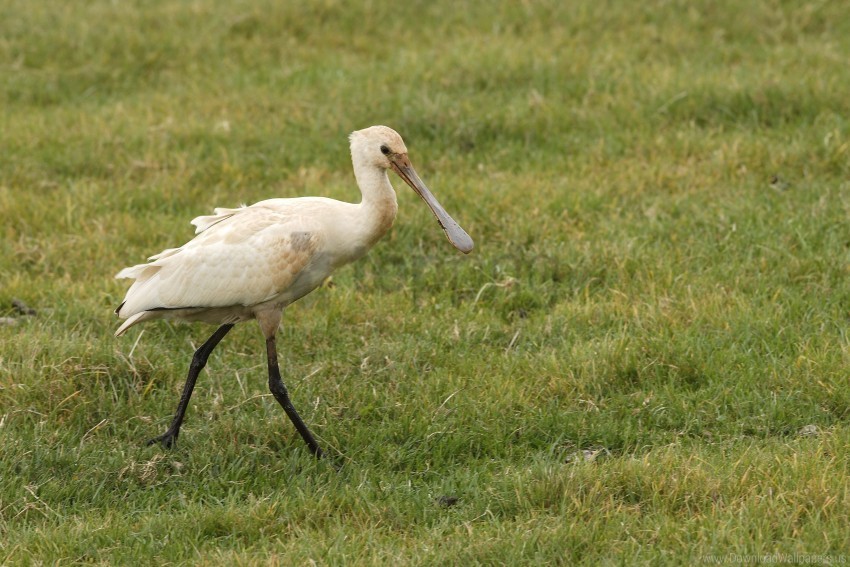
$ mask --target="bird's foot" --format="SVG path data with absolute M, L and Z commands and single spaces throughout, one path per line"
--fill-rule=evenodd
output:
M 341 455 L 331 456 L 325 455 L 322 456 L 322 459 L 328 462 L 333 468 L 337 473 L 341 473 L 345 464 L 345 458 Z
M 170 429 L 163 434 L 157 437 L 151 439 L 147 441 L 146 445 L 149 446 L 157 444 L 163 445 L 162 446 L 167 449 L 170 449 L 174 447 L 178 436 L 178 432 L 172 432 Z

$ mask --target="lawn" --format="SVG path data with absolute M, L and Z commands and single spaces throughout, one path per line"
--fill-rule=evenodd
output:
M 356 565 L 844 563 L 850 560 L 850 339 L 850 226 L 850 20 L 841 2 L 754 1 L 448 2 L 233 1 L 57 2 L 6 0 L 0 11 L 0 564 L 309 564 Z M 165 430 L 175 408 L 192 352 L 213 330 L 212 326 L 149 322 L 116 339 L 114 310 L 128 285 L 113 274 L 192 237 L 190 218 L 266 198 L 317 195 L 356 201 L 346 135 L 375 123 L 399 130 L 421 177 L 477 243 L 469 257 L 453 249 L 420 199 L 395 176 L 400 211 L 394 229 L 364 258 L 286 311 L 278 342 L 283 373 L 295 405 L 341 470 L 313 458 L 267 389 L 264 343 L 255 323 L 240 325 L 226 337 L 201 375 L 176 449 L 144 443 Z

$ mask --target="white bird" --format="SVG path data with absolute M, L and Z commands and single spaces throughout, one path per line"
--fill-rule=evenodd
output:
M 317 197 L 271 199 L 234 209 L 216 208 L 213 215 L 193 219 L 197 236 L 181 247 L 169 249 L 149 258 L 150 262 L 123 269 L 115 277 L 135 280 L 115 314 L 126 321 L 114 333 L 119 337 L 132 326 L 148 320 L 166 318 L 213 323 L 221 326 L 194 354 L 175 416 L 166 432 L 148 442 L 170 447 L 175 443 L 197 378 L 213 349 L 236 323 L 256 319 L 266 340 L 270 390 L 315 456 L 322 457 L 322 450 L 291 403 L 278 366 L 275 337 L 285 307 L 318 287 L 336 268 L 360 258 L 391 228 L 397 212 L 396 195 L 386 173 L 392 169 L 428 204 L 452 244 L 465 254 L 473 249 L 473 240 L 445 211 L 418 176 L 410 162 L 401 135 L 386 126 L 375 126 L 351 133 L 350 146 L 355 177 L 363 198 L 358 204 Z

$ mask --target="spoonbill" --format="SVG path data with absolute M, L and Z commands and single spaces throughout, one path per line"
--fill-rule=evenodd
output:
M 398 209 L 396 195 L 387 175 L 391 168 L 428 204 L 452 245 L 465 254 L 473 249 L 473 241 L 442 207 L 414 170 L 400 134 L 385 126 L 373 126 L 350 134 L 350 148 L 355 178 L 363 197 L 358 204 L 318 197 L 280 198 L 261 201 L 247 207 L 214 209 L 214 214 L 193 219 L 196 236 L 182 247 L 168 249 L 149 258 L 149 262 L 122 269 L 115 277 L 135 280 L 115 313 L 124 321 L 114 335 L 119 336 L 138 323 L 164 318 L 211 323 L 220 326 L 194 354 L 172 424 L 163 434 L 147 442 L 169 448 L 175 445 L 195 383 L 211 352 L 235 324 L 255 319 L 265 337 L 270 390 L 316 458 L 324 453 L 291 402 L 280 373 L 275 337 L 285 307 L 314 290 L 336 269 L 363 256 L 392 226 Z

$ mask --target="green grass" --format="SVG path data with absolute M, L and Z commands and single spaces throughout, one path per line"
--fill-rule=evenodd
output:
M 12 0 L 0 4 L 0 312 L 19 324 L 0 328 L 0 563 L 403 564 L 687 564 L 782 553 L 840 561 L 850 549 L 845 513 L 850 503 L 850 370 L 848 261 L 850 252 L 850 21 L 841 2 L 477 2 L 460 9 L 452 2 L 371 3 L 361 8 L 338 2 L 81 2 L 69 4 Z M 192 351 L 213 329 L 157 322 L 113 340 L 114 309 L 127 286 L 112 274 L 192 235 L 188 220 L 212 210 L 276 196 L 320 195 L 356 200 L 345 135 L 378 122 L 402 133 L 421 176 L 477 242 L 469 258 L 453 250 L 422 203 L 398 181 L 400 213 L 393 231 L 368 256 L 286 312 L 279 340 L 285 379 L 297 406 L 324 446 L 344 456 L 341 473 L 313 459 L 266 388 L 263 342 L 255 324 L 241 325 L 224 340 L 200 378 L 177 449 L 170 451 L 142 444 L 168 426 Z M 39 310 L 36 317 L 19 316 L 10 306 L 14 297 Z

